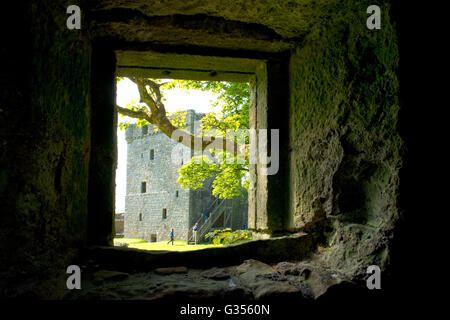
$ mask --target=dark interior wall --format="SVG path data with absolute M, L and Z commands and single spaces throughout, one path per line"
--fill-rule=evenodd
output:
M 0 269 L 0 295 L 15 296 L 34 289 L 37 282 L 50 277 L 53 271 L 64 272 L 75 251 L 85 243 L 87 227 L 87 189 L 90 140 L 90 45 L 85 30 L 67 30 L 66 25 L 66 10 L 71 1 L 33 1 L 25 5 L 17 5 L 11 10 L 3 10 L 9 17 L 2 17 L 2 32 L 9 34 L 2 42 L 1 56 L 4 63 L 1 72 L 0 101 L 0 226 Z
M 314 26 L 299 48 L 292 54 L 290 67 L 291 87 L 290 137 L 291 149 L 291 187 L 290 228 L 307 230 L 321 235 L 325 232 L 322 245 L 328 248 L 322 259 L 330 266 L 351 274 L 363 275 L 368 265 L 376 264 L 384 268 L 389 260 L 389 243 L 399 216 L 398 202 L 399 170 L 402 164 L 403 143 L 398 133 L 397 124 L 399 108 L 397 71 L 399 58 L 395 25 L 391 20 L 388 2 L 379 4 L 382 9 L 382 30 L 370 30 L 366 28 L 367 15 L 364 10 L 371 3 L 364 1 L 359 2 L 348 1 L 329 7 L 330 15 Z
M 113 49 L 106 43 L 101 41 L 93 43 L 92 56 L 91 79 L 91 103 L 92 107 L 91 116 L 91 148 L 89 168 L 89 182 L 88 205 L 89 216 L 88 225 L 88 243 L 92 245 L 112 245 L 115 232 L 114 218 L 115 214 L 115 173 L 117 166 L 117 113 L 115 109 L 115 98 L 116 90 L 115 71 L 116 61 Z
M 278 155 L 271 154 L 271 147 L 274 142 L 271 137 L 272 133 L 268 131 L 268 139 L 269 143 L 268 150 L 269 156 L 273 157 L 278 156 L 278 171 L 273 175 L 267 176 L 267 185 L 268 201 L 267 205 L 268 223 L 268 227 L 273 233 L 286 231 L 289 218 L 289 164 L 288 160 L 289 154 L 289 55 L 285 54 L 282 59 L 277 61 L 271 60 L 267 61 L 268 79 L 268 109 L 267 114 L 268 128 L 270 128 L 278 130 Z M 270 165 L 275 166 L 275 160 L 272 160 Z
M 250 165 L 250 179 L 248 215 L 249 219 L 248 223 L 249 227 L 259 232 L 271 234 L 285 231 L 288 218 L 288 201 L 289 187 L 288 182 L 289 116 L 289 54 L 283 54 L 276 58 L 268 59 L 264 63 L 260 63 L 256 70 L 256 81 L 251 93 L 252 105 L 250 112 L 250 127 L 256 129 L 257 135 L 255 143 L 258 145 L 255 149 L 258 157 L 263 151 L 272 159 L 268 165 L 260 163 Z M 267 146 L 263 146 L 260 138 L 266 134 Z M 272 138 L 277 139 L 278 147 L 274 147 L 276 143 Z M 271 155 L 272 145 L 274 153 Z M 267 173 L 263 172 L 268 168 Z

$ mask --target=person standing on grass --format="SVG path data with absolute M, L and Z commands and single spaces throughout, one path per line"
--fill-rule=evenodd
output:
M 172 227 L 170 234 L 170 239 L 167 244 L 169 244 L 171 241 L 173 246 L 174 244 L 174 230 Z
M 197 237 L 198 223 L 195 223 L 194 228 L 193 226 L 194 237 L 194 241 L 196 245 L 197 243 Z

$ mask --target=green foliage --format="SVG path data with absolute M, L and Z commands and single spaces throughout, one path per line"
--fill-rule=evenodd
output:
M 119 122 L 119 128 L 122 130 L 126 130 L 130 124 L 129 122 Z
M 221 117 L 217 118 L 217 122 L 224 121 L 231 128 L 249 129 L 250 88 L 248 83 L 233 82 L 213 81 L 176 80 L 173 80 L 165 86 L 167 89 L 178 88 L 186 89 L 187 90 L 192 89 L 212 92 L 217 94 L 217 101 L 212 103 L 212 107 L 221 107 Z M 213 113 L 209 113 L 207 117 L 211 118 Z M 215 123 L 207 122 L 211 125 Z M 211 126 L 216 128 L 219 126 Z M 214 116 L 218 116 L 215 113 Z
M 223 162 L 220 166 L 221 171 L 217 175 L 213 183 L 213 195 L 217 197 L 222 198 L 230 199 L 240 194 L 243 187 L 245 188 L 245 185 L 243 185 L 243 181 L 247 181 L 248 179 L 247 169 L 241 164 L 236 164 L 225 162 Z
M 221 152 L 213 161 L 211 157 L 205 155 L 192 157 L 190 161 L 184 165 L 178 170 L 179 174 L 178 182 L 182 188 L 188 188 L 195 189 L 204 187 L 204 183 L 205 179 L 215 176 L 212 187 L 213 187 L 213 195 L 222 199 L 230 199 L 241 194 L 243 188 L 248 189 L 248 159 L 243 163 L 237 163 L 237 157 L 232 157 L 228 154 L 228 158 Z
M 245 240 L 249 240 L 252 238 L 252 234 L 250 230 L 237 230 L 233 231 L 230 227 L 222 230 L 218 229 L 205 235 L 205 239 L 212 241 L 214 245 L 224 244 L 224 245 L 236 243 Z
M 177 181 L 182 188 L 189 188 L 193 189 L 202 188 L 204 180 L 220 172 L 219 165 L 215 163 L 208 157 L 203 155 L 204 156 L 196 156 L 192 157 L 190 161 L 179 169 L 179 177 Z
M 126 104 L 124 108 L 129 109 L 135 111 L 140 111 L 144 110 L 148 108 L 145 103 L 139 103 L 133 100 Z M 148 121 L 141 119 L 136 119 L 136 125 L 137 127 L 141 127 L 146 125 L 149 124 Z M 131 123 L 127 121 L 123 121 L 125 122 L 119 122 L 119 128 L 122 130 L 126 130 Z M 119 77 L 117 77 L 117 82 L 118 82 L 124 79 Z
M 249 129 L 249 118 L 250 88 L 248 83 L 227 82 L 213 81 L 174 80 L 165 86 L 168 88 L 180 88 L 188 90 L 192 89 L 212 92 L 217 94 L 218 100 L 212 103 L 213 107 L 220 107 L 222 112 L 218 113 L 213 111 L 208 113 L 201 120 L 202 133 L 211 136 L 220 136 L 235 140 L 242 144 L 249 144 L 249 138 L 242 129 Z M 216 155 L 216 163 L 206 164 L 204 161 L 196 162 L 194 158 L 179 169 L 180 178 L 178 180 L 181 187 L 194 189 L 203 187 L 203 180 L 209 177 L 215 176 L 213 184 L 213 195 L 220 198 L 230 199 L 241 194 L 243 189 L 248 189 L 248 159 L 239 164 L 236 158 L 219 151 Z
M 179 128 L 184 129 L 186 128 L 186 120 L 187 112 L 185 112 L 181 110 L 177 110 L 177 111 L 170 113 L 171 112 L 166 112 L 168 118 L 174 126 L 175 126 Z M 157 130 L 157 128 L 155 125 L 155 130 Z

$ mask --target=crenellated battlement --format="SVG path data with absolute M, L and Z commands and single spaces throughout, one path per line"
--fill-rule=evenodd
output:
M 125 138 L 128 143 L 136 139 L 141 139 L 145 137 L 154 135 L 163 134 L 156 126 L 149 124 L 145 126 L 139 127 L 135 124 L 130 124 L 125 132 Z M 192 133 L 194 132 L 195 126 L 195 122 L 201 120 L 205 115 L 205 113 L 197 113 L 192 109 L 182 110 L 187 113 L 186 116 L 186 128 L 184 129 Z

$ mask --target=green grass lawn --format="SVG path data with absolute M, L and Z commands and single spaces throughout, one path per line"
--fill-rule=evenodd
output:
M 187 241 L 175 240 L 173 246 L 172 243 L 167 244 L 167 241 L 153 242 L 148 242 L 142 239 L 126 238 L 114 238 L 114 243 L 116 246 L 118 242 L 123 243 L 127 243 L 129 248 L 133 248 L 145 250 L 156 250 L 179 251 L 184 251 L 199 250 L 212 247 L 220 247 L 224 245 L 215 245 L 211 243 L 203 242 L 196 245 L 193 244 L 187 245 L 186 242 Z

